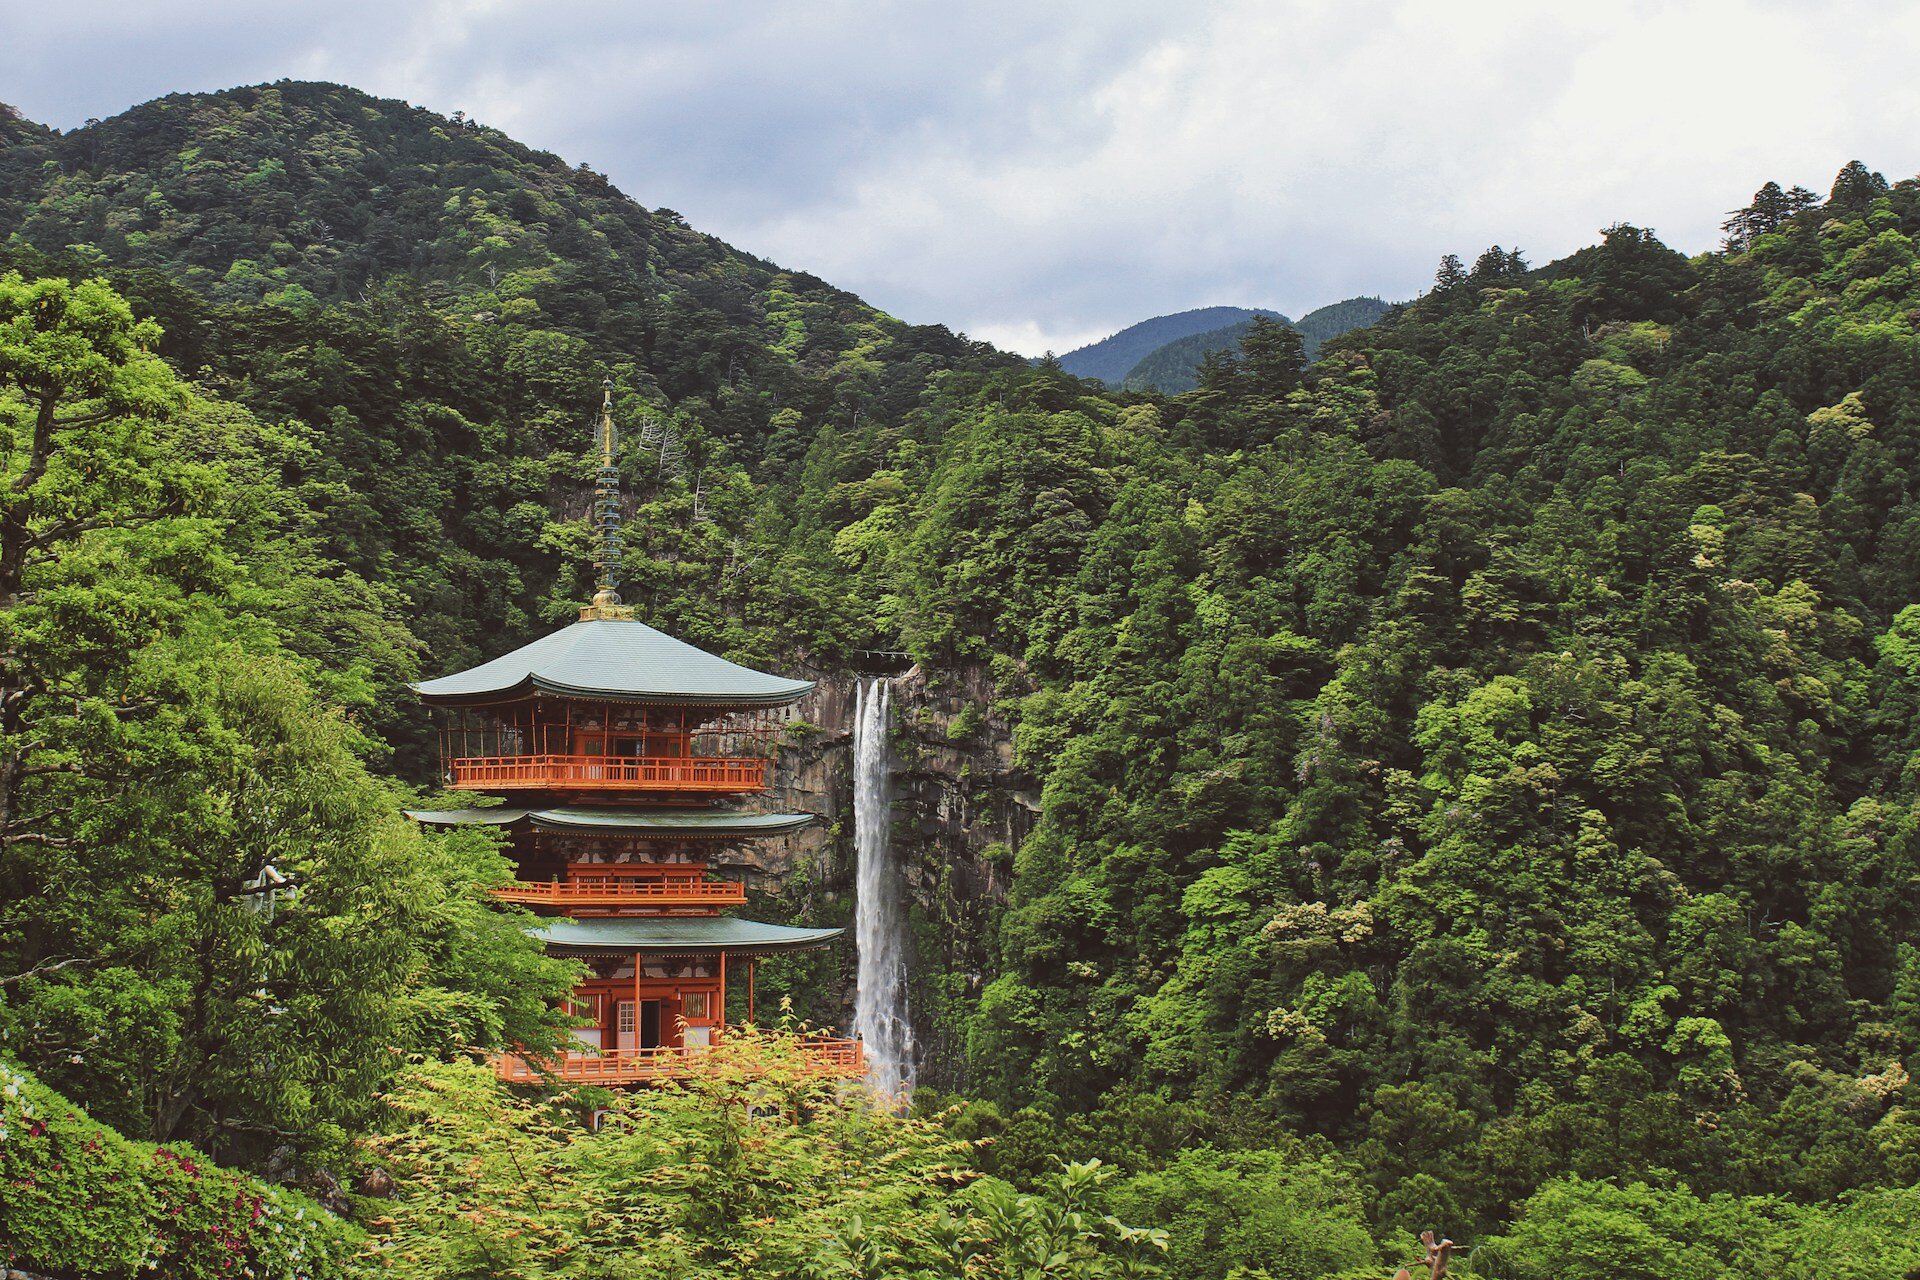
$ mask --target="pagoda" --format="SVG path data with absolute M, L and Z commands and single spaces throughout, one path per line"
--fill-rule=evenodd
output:
M 791 708 L 815 686 L 730 663 L 641 623 L 619 598 L 620 518 L 610 386 L 599 424 L 600 472 L 594 514 L 599 540 L 597 594 L 572 625 L 477 667 L 413 686 L 438 717 L 443 778 L 448 787 L 497 797 L 499 805 L 409 813 L 423 823 L 445 826 L 486 825 L 505 831 L 517 878 L 492 892 L 540 914 L 533 932 L 552 954 L 580 959 L 588 972 L 571 997 L 579 1048 L 544 1061 L 513 1052 L 495 1059 L 498 1075 L 513 1082 L 546 1078 L 634 1085 L 681 1073 L 725 1035 L 728 983 L 745 978 L 745 1020 L 753 1022 L 755 969 L 760 956 L 827 946 L 843 931 L 775 926 L 730 914 L 745 902 L 744 884 L 714 875 L 709 850 L 800 829 L 813 815 L 744 810 L 730 803 L 767 791 L 775 752 Z M 864 1069 L 858 1041 L 815 1037 L 802 1042 L 809 1063 L 854 1076 Z

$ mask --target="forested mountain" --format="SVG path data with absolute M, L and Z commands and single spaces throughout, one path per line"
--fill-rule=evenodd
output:
M 1118 387 L 1132 368 L 1157 349 L 1179 339 L 1251 321 L 1256 315 L 1286 322 L 1286 317 L 1272 311 L 1217 305 L 1151 318 L 1130 326 L 1106 338 L 1057 357 L 1062 368 L 1076 377 L 1100 380 L 1111 387 Z
M 181 370 L 268 420 L 297 423 L 306 452 L 287 478 L 319 512 L 320 551 L 381 591 L 443 670 L 529 638 L 544 618 L 563 616 L 587 499 L 586 471 L 577 447 L 583 390 L 611 377 L 623 417 L 652 414 L 657 424 L 630 482 L 659 505 L 636 525 L 655 568 L 630 586 L 629 598 L 677 618 L 695 642 L 764 660 L 777 647 L 827 660 L 853 624 L 821 619 L 852 607 L 832 582 L 810 583 L 780 541 L 759 537 L 745 466 L 794 462 L 820 427 L 900 415 L 940 370 L 1011 362 L 944 329 L 908 327 L 805 274 L 786 272 L 691 230 L 673 212 L 644 210 L 590 170 L 520 146 L 496 131 L 336 86 L 288 82 L 219 94 L 173 95 L 64 136 L 20 124 L 0 144 L 0 263 L 71 274 L 110 265 L 116 284 L 164 329 L 162 352 Z M 790 578 L 806 585 L 790 609 L 748 625 L 740 607 L 753 581 Z
M 1292 324 L 1303 335 L 1309 359 L 1317 357 L 1320 346 L 1355 329 L 1367 327 L 1377 322 L 1391 311 L 1391 306 L 1382 299 L 1374 296 L 1360 296 L 1316 308 Z
M 1182 395 L 1115 392 L 875 313 L 849 296 L 738 254 L 494 134 L 328 86 L 283 86 L 163 101 L 72 135 L 6 127 L 0 414 L 9 465 L 0 574 L 0 1049 L 127 1134 L 190 1138 L 253 1168 L 331 1166 L 391 1179 L 358 1208 L 400 1275 L 590 1275 L 594 1251 L 672 1236 L 693 1275 L 755 1274 L 743 1221 L 767 1222 L 783 1253 L 760 1274 L 913 1274 L 1017 1274 L 1013 1240 L 1097 1275 L 1378 1275 L 1420 1224 L 1473 1241 L 1476 1273 L 1535 1280 L 1636 1275 L 1890 1276 L 1914 1266 L 1920 1104 L 1905 1065 L 1920 1049 L 1920 186 L 1848 164 L 1825 198 L 1760 193 L 1720 251 L 1687 258 L 1631 224 L 1537 270 L 1505 249 L 1443 263 L 1430 293 L 1307 357 L 1301 332 L 1262 317 Z M 661 626 L 740 657 L 823 670 L 862 645 L 910 648 L 931 685 L 975 703 L 946 732 L 1006 754 L 1035 799 L 1034 829 L 978 852 L 991 878 L 918 867 L 917 1013 L 965 1051 L 907 1123 L 795 1091 L 791 1127 L 728 1095 L 636 1101 L 601 1144 L 567 1146 L 572 1110 L 528 1106 L 458 1060 L 468 1049 L 562 1034 L 544 999 L 566 982 L 473 887 L 502 874 L 494 848 L 396 824 L 378 706 L 402 674 L 449 667 L 559 615 L 582 596 L 585 420 L 604 375 L 633 434 L 633 595 Z M 278 913 L 249 907 L 268 857 L 302 884 Z M 950 900 L 958 883 L 993 885 L 969 915 Z
M 1234 351 L 1253 324 L 1251 318 L 1227 326 L 1177 339 L 1151 352 L 1128 372 L 1120 384 L 1124 391 L 1155 391 L 1168 395 L 1179 395 L 1197 387 L 1203 362 L 1210 353 Z M 1297 321 L 1284 321 L 1303 335 L 1305 359 L 1313 360 L 1322 344 L 1353 329 L 1373 324 L 1391 309 L 1379 298 L 1361 297 L 1319 308 Z

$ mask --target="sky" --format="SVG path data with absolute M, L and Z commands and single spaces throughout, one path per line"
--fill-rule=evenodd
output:
M 1215 304 L 1273 307 L 1292 316 L 1359 293 L 1406 299 L 1425 289 L 1442 254 L 1516 245 L 1537 265 L 1581 247 L 1614 221 L 1636 222 L 1688 253 L 1715 247 L 1719 223 L 1768 179 L 1825 191 L 1841 164 L 1857 157 L 1894 180 L 1920 173 L 1920 0 L 1206 0 L 684 1 L 628 0 L 129 0 L 0 0 L 0 98 L 42 122 L 69 129 L 160 95 L 288 78 L 330 80 L 474 119 L 607 174 L 623 191 L 750 252 L 819 276 L 912 323 L 941 323 L 1024 354 L 1069 350 L 1151 315 Z

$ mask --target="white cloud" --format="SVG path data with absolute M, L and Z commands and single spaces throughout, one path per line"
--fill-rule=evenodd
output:
M 479 119 L 608 173 L 624 189 L 750 251 L 817 274 L 915 322 L 939 321 L 1028 353 L 1066 349 L 1152 314 L 1219 302 L 1274 306 L 1293 314 L 1361 291 L 1404 297 L 1423 288 L 1440 253 L 1519 244 L 1538 262 L 1581 246 L 1614 219 L 1650 225 L 1683 250 L 1709 248 L 1721 217 L 1769 177 L 1822 189 L 1841 163 L 1856 156 L 1896 177 L 1920 170 L 1919 6 L 1859 0 L 1813 6 L 1777 0 L 1636 0 L 1599 7 L 1520 0 L 1221 0 L 1200 4 L 854 3 L 454 3 L 259 7 L 205 0 L 191 6 L 32 6 L 0 61 L 0 77 L 28 112 L 68 126 L 164 91 L 293 76 L 335 79 Z M 74 59 L 104 74 L 67 76 Z

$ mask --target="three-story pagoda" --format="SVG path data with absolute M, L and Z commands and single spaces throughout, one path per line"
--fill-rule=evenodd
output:
M 610 393 L 600 423 L 601 474 L 595 516 L 601 539 L 599 591 L 575 624 L 480 666 L 413 686 L 420 698 L 439 710 L 443 773 L 449 787 L 497 796 L 500 806 L 411 813 L 424 824 L 504 827 L 518 878 L 495 893 L 542 915 L 536 933 L 551 953 L 580 958 L 589 973 L 573 994 L 573 1011 L 586 1019 L 579 1050 L 542 1063 L 510 1053 L 496 1063 L 503 1079 L 532 1079 L 544 1072 L 566 1079 L 632 1084 L 675 1073 L 724 1035 L 729 980 L 745 979 L 747 1019 L 753 1020 L 755 963 L 764 955 L 826 946 L 843 931 L 772 926 L 728 913 L 746 901 L 742 883 L 713 875 L 709 850 L 801 829 L 812 815 L 745 811 L 729 803 L 767 791 L 777 743 L 791 707 L 815 687 L 727 662 L 639 622 L 618 597 L 619 516 Z M 805 1042 L 810 1057 L 823 1067 L 855 1075 L 863 1066 L 857 1041 L 817 1039 Z

